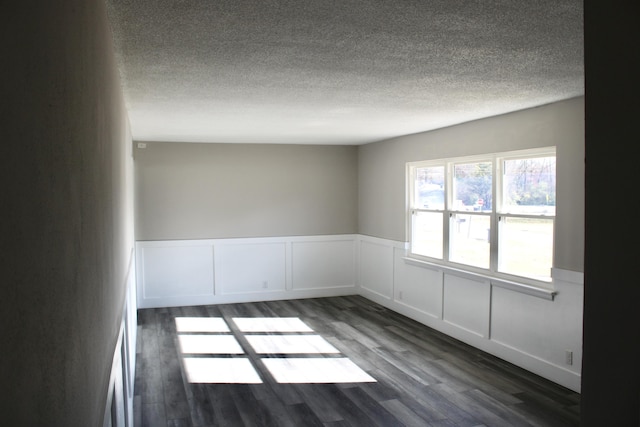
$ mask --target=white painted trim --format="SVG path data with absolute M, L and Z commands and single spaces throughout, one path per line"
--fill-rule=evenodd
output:
M 541 298 L 549 300 L 553 300 L 557 293 L 555 290 L 547 289 L 526 284 L 494 277 L 492 276 L 480 274 L 443 265 L 408 257 L 402 257 L 403 261 L 407 264 L 439 271 L 484 283 L 488 281 L 493 286 L 499 287 Z
M 336 235 L 309 235 L 257 237 L 230 238 L 210 239 L 188 239 L 166 240 L 142 240 L 136 241 L 136 245 L 148 247 L 195 246 L 208 246 L 216 244 L 249 244 L 270 243 L 293 242 L 333 241 L 355 240 L 359 235 L 355 234 L 338 234 Z
M 568 270 L 557 268 L 551 268 L 551 274 L 554 281 L 562 281 L 568 283 L 576 284 L 580 285 L 584 285 L 584 273 L 575 271 Z
M 498 287 L 521 293 L 532 296 L 544 299 L 551 300 L 555 298 L 557 291 L 553 290 L 546 289 L 525 284 L 516 282 L 499 279 L 495 278 L 491 278 L 490 282 L 492 286 Z
M 359 293 L 357 288 L 354 284 L 353 286 L 335 287 L 323 289 L 285 290 L 280 291 L 252 292 L 229 294 L 215 295 L 200 297 L 183 296 L 179 297 L 168 297 L 151 300 L 140 301 L 139 305 L 139 309 L 150 308 L 191 306 L 240 303 L 250 302 L 271 301 L 329 297 L 338 296 L 355 295 Z
M 293 279 L 294 275 L 293 256 L 293 246 L 295 242 L 287 241 L 285 244 L 285 291 L 292 291 L 294 287 Z
M 552 363 L 541 358 L 504 343 L 497 340 L 491 340 L 496 350 L 493 354 L 506 360 L 517 360 L 517 362 L 512 362 L 520 367 L 564 386 L 576 392 L 580 392 L 581 386 L 581 375 L 562 366 Z
M 385 301 L 391 301 L 395 299 L 393 297 L 382 294 L 364 286 L 360 286 L 361 293 L 360 291 L 361 294 L 365 293 L 371 295 L 369 296 L 375 295 L 375 300 L 378 301 L 380 300 Z
M 123 324 L 121 324 L 117 339 L 111 366 L 108 390 L 104 413 L 103 423 L 103 427 L 112 427 L 113 423 L 111 410 L 113 404 L 114 392 L 114 388 L 117 387 L 118 381 L 122 376 L 122 367 L 121 348 L 123 341 Z M 124 411 L 126 406 L 121 402 L 118 409 Z
M 437 315 L 421 309 L 412 306 L 400 300 L 394 299 L 394 304 L 404 307 L 405 309 L 413 311 L 420 314 L 420 315 L 427 316 L 434 319 L 438 320 L 442 320 L 442 319 L 441 315 Z
M 392 240 L 371 236 L 365 235 L 356 235 L 359 241 L 364 241 L 385 246 L 393 246 L 391 247 L 407 250 L 409 243 L 407 242 Z
M 476 336 L 480 338 L 488 338 L 488 335 L 480 332 L 474 331 L 468 328 L 462 326 L 456 323 L 446 319 L 442 319 L 444 323 L 452 326 L 468 334 L 470 334 Z
M 111 427 L 114 421 L 111 417 L 111 409 L 115 390 L 119 399 L 116 403 L 119 419 L 115 421 L 120 425 L 127 425 L 132 426 L 134 422 L 134 410 L 133 406 L 136 357 L 135 347 L 137 324 L 137 315 L 135 281 L 135 249 L 131 248 L 128 266 L 125 279 L 125 299 L 122 306 L 122 314 L 112 360 L 103 423 L 104 427 Z

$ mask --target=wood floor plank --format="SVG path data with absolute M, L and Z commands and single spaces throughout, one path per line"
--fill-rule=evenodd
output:
M 295 426 L 315 427 L 319 427 L 324 426 L 320 419 L 316 416 L 306 403 L 296 403 L 298 404 L 287 405 L 286 408 Z
M 397 400 L 407 408 L 430 424 L 436 424 L 444 420 L 448 420 L 446 413 L 441 407 L 428 399 L 425 399 L 424 396 L 408 396 L 404 395 Z
M 491 394 L 505 401 L 506 404 L 510 404 L 519 403 L 518 399 L 512 396 L 509 399 L 509 394 L 500 391 L 500 388 L 493 385 L 496 380 L 487 378 L 489 382 L 485 381 L 481 376 L 476 375 L 476 371 L 467 366 L 463 368 L 458 364 L 446 359 L 442 359 L 432 362 L 432 363 L 438 366 L 445 375 L 449 375 L 450 378 L 456 378 L 457 382 L 462 382 L 468 385 L 466 390 L 473 389 L 481 389 L 487 391 Z M 445 383 L 449 383 L 449 381 L 441 381 Z M 458 392 L 465 391 L 457 389 Z
M 380 381 L 399 391 L 400 400 L 423 418 L 429 421 L 451 418 L 457 422 L 462 421 L 464 425 L 475 425 L 477 420 L 470 416 L 447 400 L 436 394 L 429 395 L 430 390 L 429 386 L 425 386 L 418 384 L 413 386 L 402 378 L 382 370 L 377 370 L 372 373 Z
M 167 427 L 193 427 L 193 425 L 190 418 L 186 417 L 188 418 L 171 419 L 167 421 Z
M 382 402 L 390 400 L 394 400 L 398 399 L 403 395 L 399 391 L 387 384 L 383 381 L 378 381 L 374 383 L 369 383 L 361 384 L 360 387 L 364 392 L 368 394 L 377 401 Z
M 541 396 L 526 392 L 515 395 L 523 402 L 515 405 L 520 411 L 530 417 L 532 424 L 540 426 L 556 426 L 575 425 L 577 419 L 579 419 L 579 406 L 563 406 L 559 405 L 554 401 L 545 396 Z
M 443 347 L 434 342 L 429 340 L 429 337 L 422 337 L 414 331 L 408 331 L 397 326 L 388 326 L 387 330 L 402 339 L 412 344 L 412 349 L 419 349 L 420 354 L 423 359 L 436 360 L 444 356 L 448 352 Z
M 215 421 L 214 409 L 210 400 L 207 395 L 206 397 L 200 394 L 195 394 L 188 401 L 190 412 L 190 418 L 194 427 L 201 427 L 211 425 L 213 425 Z
M 297 421 L 292 417 L 293 411 L 288 410 L 287 405 L 283 404 L 279 397 L 275 395 L 271 397 L 257 402 L 257 404 L 261 406 L 262 410 L 261 412 L 267 414 L 272 423 L 273 426 L 292 427 L 298 427 Z M 259 422 L 258 425 L 262 425 Z
M 396 418 L 392 413 L 388 411 L 386 407 L 374 399 L 360 388 L 361 387 L 354 387 L 341 389 L 341 391 L 355 406 L 361 410 L 373 421 L 373 425 L 381 427 L 390 426 L 400 426 L 403 424 L 400 419 Z
M 478 361 L 478 365 L 491 367 L 501 378 L 506 378 L 511 381 L 517 381 L 518 388 L 524 392 L 527 392 L 540 397 L 547 398 L 559 405 L 564 406 L 571 406 L 579 403 L 580 395 L 570 390 L 529 372 L 519 367 L 494 357 L 485 356 Z
M 465 372 L 459 377 L 466 377 L 469 382 L 475 385 L 475 389 L 479 390 L 506 405 L 514 405 L 522 401 L 514 395 L 521 391 L 521 388 L 507 379 L 500 376 L 496 376 L 494 372 L 487 371 L 480 368 L 478 364 L 472 363 L 459 358 L 450 360 L 434 362 L 442 366 L 447 366 L 446 372 L 455 373 L 455 377 L 460 372 Z
M 390 333 L 383 328 L 379 328 L 375 325 L 360 323 L 362 324 L 355 325 L 354 328 L 371 339 L 378 343 L 378 347 L 384 347 L 398 351 L 405 351 L 409 349 L 409 345 L 406 341 L 399 338 L 395 335 Z
M 163 427 L 167 426 L 165 414 L 165 408 L 163 403 L 143 403 L 141 410 L 142 414 L 141 419 L 141 427 Z
M 360 296 L 148 309 L 139 309 L 136 371 L 134 397 L 135 426 L 172 427 L 246 426 L 309 427 L 332 426 L 420 426 L 449 427 L 510 426 L 569 427 L 578 425 L 580 395 L 387 309 Z M 244 350 L 242 355 L 198 354 L 203 358 L 245 358 L 263 380 L 261 384 L 210 384 L 188 383 L 175 322 L 175 317 L 211 317 L 224 319 L 230 328 L 230 332 L 200 332 L 196 334 L 219 334 L 233 336 Z M 233 317 L 296 317 L 314 330 L 303 334 L 321 336 L 339 351 L 334 354 L 257 354 L 245 335 L 300 335 L 295 332 L 242 332 L 233 321 Z M 374 378 L 376 382 L 324 384 L 302 383 L 278 383 L 264 363 L 263 358 L 347 358 Z
M 336 408 L 334 395 L 329 392 L 326 385 L 304 384 L 296 384 L 294 386 L 305 399 L 305 402 L 317 418 L 324 423 L 339 421 L 344 421 L 344 418 Z
M 288 384 L 279 384 L 275 382 L 268 382 L 268 383 L 252 386 L 251 387 L 258 400 L 264 400 L 274 395 L 279 397 L 282 402 L 286 405 L 293 405 L 302 404 L 306 401 L 295 388 Z
M 359 405 L 355 400 L 349 397 L 348 391 L 354 388 L 343 389 L 333 384 L 323 384 L 323 387 L 330 399 L 337 413 L 341 416 L 343 420 L 353 426 L 362 425 L 371 426 L 380 425 L 373 415 L 370 409 L 363 405 Z
M 133 418 L 134 426 L 141 426 L 142 424 L 142 411 L 141 396 L 139 395 L 134 395 L 133 400 L 133 405 L 134 409 Z
M 450 420 L 458 426 L 463 427 L 470 427 L 481 426 L 483 424 L 478 415 L 472 410 L 474 409 L 464 405 L 460 405 L 434 389 L 437 385 L 425 387 L 422 394 L 417 399 L 420 403 L 424 402 L 429 404 L 443 414 L 445 419 Z
M 163 382 L 164 396 L 165 412 L 167 420 L 178 419 L 190 417 L 190 409 L 183 383 L 181 379 L 177 380 L 174 379 Z
M 372 352 L 388 362 L 413 379 L 420 384 L 427 385 L 438 383 L 441 381 L 427 373 L 425 370 L 419 368 L 403 358 L 402 355 L 408 352 L 407 350 L 401 351 L 391 351 L 383 347 L 372 349 Z
M 446 382 L 456 389 L 468 389 L 470 386 L 463 381 L 443 371 L 436 363 L 437 360 L 432 360 L 428 358 L 424 358 L 422 354 L 410 349 L 410 350 L 399 352 L 394 352 L 394 356 L 411 367 L 417 374 L 422 375 L 427 379 L 430 384 L 434 384 L 442 382 Z
M 137 360 L 137 364 L 138 370 L 136 374 L 138 389 L 134 392 L 140 395 L 143 404 L 161 403 L 164 404 L 164 394 L 162 376 L 162 364 L 160 360 L 156 332 L 153 330 L 143 330 L 144 347 L 142 355 Z
M 341 354 L 348 357 L 358 366 L 365 371 L 369 371 L 375 368 L 375 365 L 373 365 L 363 356 L 364 352 L 368 352 L 365 347 L 363 347 L 358 343 L 351 340 L 339 339 L 336 337 L 326 336 L 326 340 L 340 351 Z M 363 349 L 362 351 L 358 351 L 358 349 Z
M 356 329 L 344 322 L 340 321 L 341 322 L 334 322 L 328 323 L 336 333 L 336 337 L 340 338 L 341 337 L 357 341 L 365 347 L 369 349 L 380 347 L 380 343 L 368 337 L 360 332 Z
M 466 392 L 457 392 L 446 385 L 441 383 L 431 387 L 448 400 L 457 406 L 465 409 L 465 411 L 472 413 L 472 415 L 486 425 L 498 427 L 529 427 L 530 425 L 526 421 L 514 424 L 514 420 L 503 417 L 505 412 L 497 413 L 494 407 L 483 405 L 470 398 Z
M 396 418 L 401 423 L 406 426 L 412 427 L 425 426 L 427 427 L 433 425 L 425 419 L 421 417 L 397 399 L 392 399 L 390 400 L 383 401 L 379 403 Z
M 531 423 L 526 415 L 516 411 L 513 404 L 504 404 L 491 396 L 478 389 L 474 389 L 463 393 L 466 396 L 472 399 L 491 412 L 515 426 L 531 426 Z
M 242 385 L 233 385 L 234 393 L 233 391 L 234 402 L 245 426 L 250 427 L 276 427 L 280 425 L 289 425 L 286 419 L 281 419 L 281 413 L 271 411 L 272 408 L 267 407 L 264 402 L 256 400 L 250 390 Z
M 217 425 L 222 425 L 237 426 L 245 426 L 244 422 L 240 413 L 240 409 L 236 405 L 237 398 L 232 391 L 235 385 L 219 384 L 206 386 L 211 402 L 212 414 L 207 414 L 207 418 L 211 417 L 213 421 L 210 423 Z

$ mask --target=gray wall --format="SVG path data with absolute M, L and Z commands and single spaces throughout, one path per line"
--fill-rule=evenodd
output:
M 583 272 L 584 230 L 584 97 L 557 103 L 438 130 L 355 147 L 297 145 L 148 143 L 145 149 L 135 149 L 136 177 L 136 240 L 157 240 L 357 233 L 406 242 L 406 162 L 550 146 L 557 146 L 558 197 L 554 267 Z
M 359 233 L 367 235 L 401 241 L 407 241 L 406 218 L 406 177 L 405 170 L 407 162 L 549 146 L 557 146 L 557 204 L 554 267 L 582 272 L 584 251 L 584 97 L 429 132 L 402 137 L 359 147 Z
M 102 425 L 112 360 L 121 321 L 125 279 L 133 243 L 132 216 L 132 174 L 127 121 L 116 68 L 104 1 L 98 0 L 69 0 L 62 2 L 40 1 L 7 3 L 2 14 L 3 66 L 0 72 L 2 84 L 2 143 L 0 147 L 0 171 L 3 187 L 0 198 L 2 208 L 0 267 L 2 274 L 0 333 L 3 351 L 0 367 L 1 423 L 8 426 L 49 426 L 82 427 Z
M 357 148 L 349 146 L 280 145 L 264 144 L 198 144 L 154 142 L 135 150 L 136 207 L 136 240 L 157 240 L 343 234 L 357 233 Z

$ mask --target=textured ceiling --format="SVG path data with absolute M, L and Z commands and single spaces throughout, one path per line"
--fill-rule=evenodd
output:
M 108 0 L 109 12 L 134 140 L 206 142 L 360 144 L 441 127 L 584 95 L 582 0 Z

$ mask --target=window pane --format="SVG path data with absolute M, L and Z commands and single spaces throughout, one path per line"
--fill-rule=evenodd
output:
M 450 260 L 454 262 L 465 264 L 482 268 L 489 268 L 490 256 L 490 246 L 489 242 L 490 228 L 490 215 L 451 214 L 450 227 Z
M 499 262 L 499 271 L 506 273 L 542 280 L 550 280 L 553 251 L 553 219 L 540 219 L 502 217 L 500 221 L 499 236 L 500 249 Z
M 556 184 L 556 156 L 546 157 L 508 160 L 504 160 L 503 189 L 501 212 L 555 215 L 556 194 L 555 190 Z
M 433 167 L 424 167 L 416 169 L 415 186 L 415 201 L 414 208 L 423 209 L 433 209 L 440 210 L 444 209 L 444 166 L 435 166 Z
M 411 216 L 413 217 L 411 249 L 412 253 L 435 258 L 442 259 L 443 235 L 443 214 L 438 212 L 417 212 Z
M 454 165 L 453 191 L 452 210 L 492 211 L 492 162 L 479 162 L 475 163 L 458 164 Z

